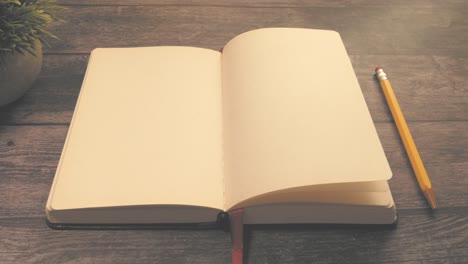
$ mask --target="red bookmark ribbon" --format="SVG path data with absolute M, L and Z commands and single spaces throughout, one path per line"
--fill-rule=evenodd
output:
M 232 239 L 232 264 L 242 264 L 243 262 L 243 208 L 235 210 L 230 212 L 231 237 Z

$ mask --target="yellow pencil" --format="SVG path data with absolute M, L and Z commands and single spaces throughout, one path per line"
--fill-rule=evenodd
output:
M 380 66 L 375 69 L 376 75 L 380 82 L 388 104 L 398 129 L 401 138 L 404 144 L 406 151 L 411 163 L 418 182 L 421 189 L 428 202 L 432 209 L 436 209 L 437 205 L 431 183 L 417 149 L 411 134 L 393 91 L 390 83 L 381 67 Z

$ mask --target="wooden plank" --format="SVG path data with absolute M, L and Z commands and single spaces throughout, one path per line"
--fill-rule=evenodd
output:
M 42 217 L 44 213 L 44 208 L 67 132 L 67 126 L 2 126 L 0 131 L 0 184 L 2 188 L 0 195 L 0 218 L 25 217 Z M 444 208 L 456 206 L 468 206 L 468 195 L 466 191 L 468 184 L 468 154 L 466 150 L 468 146 L 468 122 L 418 122 L 409 124 L 412 131 L 429 175 L 433 183 L 437 199 L 440 207 Z M 384 149 L 394 174 L 390 184 L 398 209 L 411 208 L 428 208 L 425 199 L 421 194 L 394 125 L 386 123 L 378 123 L 377 127 Z
M 34 85 L 21 99 L 11 104 L 0 109 L 0 124 L 5 124 L 9 125 L 14 124 L 68 124 L 71 119 L 83 79 L 83 75 L 63 75 L 39 77 Z
M 373 76 L 373 71 L 376 66 L 381 64 L 387 72 L 406 118 L 410 121 L 433 120 L 467 120 L 468 106 L 468 80 L 465 75 L 468 70 L 468 58 L 449 56 L 404 56 L 376 55 L 352 55 L 351 59 L 371 114 L 374 121 L 379 122 L 391 121 L 392 118 L 379 85 Z M 0 109 L 0 125 L 53 123 L 66 124 L 70 122 L 86 68 L 89 55 L 45 55 L 42 74 L 35 86 L 19 101 L 9 106 Z
M 230 259 L 229 253 L 230 243 L 230 234 L 219 230 L 178 231 L 168 230 L 153 231 L 149 230 L 127 231 L 53 231 L 48 228 L 43 217 L 33 219 L 20 219 L 0 220 L 1 243 L 0 258 L 3 263 L 227 263 Z
M 381 65 L 387 74 L 406 119 L 410 121 L 433 120 L 467 120 L 468 106 L 468 80 L 465 75 L 468 70 L 468 59 L 459 57 L 433 56 L 356 56 L 352 55 L 351 59 L 368 107 L 374 121 L 379 122 L 393 120 L 379 83 L 373 76 L 375 67 Z
M 468 216 L 466 210 L 410 211 L 400 214 L 400 221 L 396 228 L 345 226 L 306 226 L 302 225 L 265 227 L 259 226 L 248 227 L 246 234 L 246 263 L 347 263 L 351 261 L 355 263 L 425 263 L 461 263 L 467 257 L 468 245 Z M 0 254 L 3 263 L 191 263 L 230 263 L 230 234 L 215 230 L 138 230 L 116 231 L 52 231 L 45 225 L 44 218 L 20 218 L 18 219 L 0 219 L 0 243 L 1 247 Z
M 377 1 L 373 0 L 343 1 L 315 0 L 317 1 L 297 0 L 259 0 L 255 1 L 247 0 L 236 0 L 238 1 L 220 0 L 216 1 L 210 0 L 199 0 L 195 1 L 189 0 L 135 0 L 131 1 L 123 0 L 83 0 L 79 1 L 73 0 L 58 0 L 56 3 L 67 6 L 81 6 L 85 5 L 96 6 L 113 6 L 117 5 L 132 6 L 217 6 L 224 6 L 259 7 L 353 7 L 358 6 L 362 7 L 375 6 L 384 7 L 401 6 L 405 6 L 409 8 L 432 8 L 441 6 L 460 7 L 464 7 L 464 2 L 459 0 L 448 0 L 443 2 L 435 0 L 428 1 L 426 0 L 414 0 L 409 2 L 404 0 Z
M 43 63 L 40 75 L 42 76 L 60 77 L 60 75 L 83 75 L 85 74 L 89 58 L 89 53 L 85 54 L 44 54 L 43 59 Z M 56 76 L 50 76 L 54 74 Z
M 377 6 L 329 7 L 298 7 L 294 8 L 272 7 L 255 8 L 239 6 L 104 6 L 69 5 L 62 15 L 67 22 L 54 23 L 49 29 L 62 39 L 61 41 L 51 40 L 52 48 L 45 48 L 46 53 L 88 53 L 96 47 L 119 47 L 173 45 L 184 45 L 218 49 L 235 36 L 243 32 L 262 27 L 301 27 L 336 30 L 341 34 L 350 54 L 381 54 L 418 55 L 453 55 L 468 56 L 467 30 L 468 22 L 465 18 L 467 3 L 456 4 L 413 8 L 403 5 L 382 7 Z
M 468 185 L 468 152 L 465 151 L 468 149 L 468 122 L 410 122 L 409 127 L 419 151 L 422 159 L 432 183 L 439 207 L 464 206 L 468 203 L 468 192 L 466 192 Z M 376 127 L 385 152 L 391 168 L 393 172 L 393 176 L 389 183 L 398 208 L 415 208 L 428 207 L 424 197 L 420 191 L 416 179 L 395 125 L 379 123 Z
M 437 212 L 425 211 L 418 214 L 401 214 L 399 223 L 396 229 L 383 230 L 378 228 L 373 229 L 369 227 L 348 227 L 344 226 L 340 228 L 317 227 L 310 230 L 299 228 L 294 231 L 294 226 L 289 226 L 280 231 L 273 229 L 256 227 L 261 230 L 253 229 L 247 237 L 250 243 L 248 249 L 248 257 L 249 263 L 406 263 L 410 261 L 421 263 L 438 260 L 460 261 L 467 258 L 468 240 L 468 216 L 461 210 L 454 212 Z

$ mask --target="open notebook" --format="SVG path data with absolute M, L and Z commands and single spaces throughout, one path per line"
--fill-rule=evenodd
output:
M 248 224 L 293 223 L 335 223 L 388 224 L 396 221 L 396 210 L 387 182 L 392 174 L 346 51 L 338 33 L 333 31 L 289 28 L 269 28 L 247 32 L 232 39 L 221 52 L 207 49 L 188 47 L 102 48 L 93 51 L 46 207 L 47 217 L 52 226 L 59 224 L 122 224 L 203 223 L 216 222 L 217 214 L 244 207 L 244 222 Z

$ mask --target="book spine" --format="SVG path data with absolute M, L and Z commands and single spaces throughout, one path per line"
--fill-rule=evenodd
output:
M 220 212 L 217 217 L 216 223 L 215 223 L 217 228 L 220 229 L 221 229 L 226 232 L 230 231 L 230 217 L 229 213 L 225 212 Z

